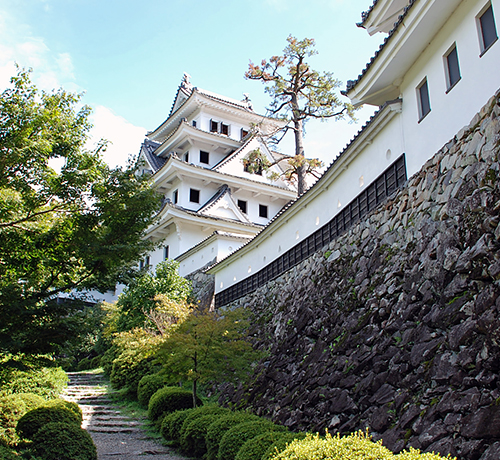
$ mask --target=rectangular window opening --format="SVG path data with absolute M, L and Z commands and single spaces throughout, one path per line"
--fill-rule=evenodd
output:
M 187 164 L 189 161 L 189 151 L 185 153 L 184 156 L 184 160 Z
M 445 55 L 445 66 L 447 82 L 447 92 L 449 92 L 458 82 L 461 78 L 458 56 L 456 45 L 454 44 L 450 51 Z
M 259 217 L 264 218 L 268 218 L 268 206 L 266 205 L 259 204 Z
M 238 200 L 237 202 L 238 206 L 242 212 L 246 214 L 247 212 L 247 201 L 242 200 Z
M 210 132 L 213 132 L 218 133 L 219 129 L 219 123 L 217 121 L 211 120 L 210 121 Z
M 200 191 L 195 189 L 190 189 L 190 202 L 197 203 L 201 202 L 200 201 Z
M 192 126 L 196 128 L 197 126 L 197 121 L 195 120 L 192 121 Z
M 492 6 L 490 1 L 486 8 L 480 14 L 477 19 L 478 30 L 480 43 L 481 52 L 481 56 L 497 41 L 498 37 L 496 27 Z
M 220 125 L 220 134 L 222 134 L 228 136 L 229 136 L 230 132 L 230 129 L 229 125 L 222 123 Z
M 173 192 L 172 197 L 173 203 L 176 204 L 178 203 L 178 189 L 177 189 Z
M 431 110 L 427 78 L 417 87 L 417 93 L 419 113 L 419 122 L 423 120 Z
M 164 255 L 164 260 L 167 260 L 169 257 L 169 247 L 167 244 L 164 248 L 164 252 L 163 257 Z
M 243 128 L 241 128 L 240 137 L 240 139 L 242 139 L 246 137 L 249 133 L 249 131 Z
M 209 164 L 209 152 L 204 151 L 200 151 L 200 163 Z

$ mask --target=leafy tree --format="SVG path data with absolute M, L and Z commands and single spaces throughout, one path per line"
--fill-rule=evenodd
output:
M 130 284 L 119 297 L 117 302 L 118 316 L 116 322 L 116 330 L 120 332 L 143 326 L 155 328 L 161 333 L 161 328 L 167 325 L 168 321 L 176 323 L 179 316 L 184 316 L 185 304 L 191 293 L 191 283 L 178 274 L 178 263 L 172 260 L 168 260 L 157 264 L 154 273 L 147 273 L 134 280 Z M 166 324 L 162 325 L 164 320 Z
M 244 334 L 249 324 L 245 318 L 246 313 L 242 308 L 231 311 L 217 312 L 205 310 L 200 311 L 196 310 L 174 331 L 161 347 L 157 355 L 165 373 L 192 382 L 193 400 L 193 405 L 196 406 L 198 383 L 213 382 L 231 382 L 246 376 L 251 370 L 251 363 L 260 357 L 259 353 L 254 350 Z
M 151 248 L 151 244 L 142 238 L 145 230 L 151 223 L 160 203 L 159 198 L 146 181 L 135 174 L 133 169 L 109 169 L 100 156 L 105 147 L 104 141 L 92 152 L 84 148 L 91 126 L 88 120 L 90 109 L 86 105 L 77 111 L 80 96 L 60 90 L 49 93 L 37 90 L 30 80 L 29 72 L 21 70 L 11 80 L 12 85 L 0 95 L 0 308 L 2 315 L 0 326 L 0 353 L 15 352 L 33 353 L 54 351 L 70 337 L 79 334 L 78 318 L 70 313 L 80 307 L 72 303 L 57 302 L 59 294 L 73 290 L 94 289 L 105 291 L 132 274 L 137 263 Z M 58 159 L 65 162 L 59 172 L 52 167 L 52 161 Z
M 262 60 L 260 66 L 250 62 L 245 78 L 260 81 L 266 85 L 265 91 L 271 96 L 271 103 L 268 109 L 269 115 L 283 118 L 289 122 L 285 129 L 292 129 L 295 137 L 295 157 L 292 162 L 291 171 L 297 175 L 298 189 L 299 196 L 306 190 L 306 173 L 314 169 L 317 165 L 318 160 L 307 160 L 304 155 L 304 124 L 308 119 L 315 118 L 323 120 L 328 118 L 341 119 L 348 117 L 353 119 L 354 108 L 351 104 L 341 101 L 335 90 L 341 86 L 341 82 L 334 78 L 331 72 L 320 73 L 312 69 L 305 59 L 317 54 L 314 40 L 306 38 L 301 41 L 290 35 L 287 39 L 288 44 L 283 51 L 283 56 L 273 56 L 268 60 Z

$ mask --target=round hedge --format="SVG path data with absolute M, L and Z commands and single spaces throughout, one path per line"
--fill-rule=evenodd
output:
M 225 413 L 221 411 L 199 417 L 196 418 L 186 425 L 187 420 L 183 423 L 182 433 L 180 441 L 180 447 L 187 455 L 200 458 L 204 456 L 207 453 L 206 440 L 207 431 L 210 425 L 221 417 Z
M 146 375 L 141 378 L 138 383 L 137 392 L 137 398 L 139 403 L 144 407 L 148 407 L 149 400 L 155 392 L 164 387 L 169 383 L 169 379 L 166 375 L 156 374 L 152 374 L 150 375 Z
M 236 460 L 261 460 L 265 454 L 269 451 L 276 453 L 276 448 L 278 444 L 283 446 L 281 450 L 286 447 L 286 443 L 291 441 L 297 438 L 297 435 L 286 431 L 270 431 L 257 436 L 246 441 L 236 455 Z M 305 437 L 305 433 L 301 438 Z
M 164 387 L 154 393 L 149 402 L 148 407 L 148 416 L 150 420 L 155 421 L 159 420 L 164 415 L 178 410 L 192 408 L 193 406 L 193 397 L 191 392 L 178 387 Z M 203 405 L 202 401 L 197 397 L 197 405 Z
M 74 411 L 61 404 L 55 404 L 47 406 L 42 406 L 34 409 L 28 412 L 19 419 L 16 427 L 16 431 L 19 437 L 32 440 L 35 434 L 44 426 L 52 422 L 61 422 L 73 425 L 79 428 L 81 424 L 81 418 L 76 415 Z
M 34 450 L 36 454 L 45 460 L 97 460 L 97 453 L 96 448 L 89 434 L 83 429 L 76 425 L 58 422 L 53 422 L 45 425 L 37 432 L 33 439 Z
M 276 440 L 266 451 L 261 457 L 260 460 L 269 460 L 273 457 L 278 453 L 284 450 L 289 444 L 295 440 L 301 440 L 306 438 L 306 433 L 302 432 L 298 433 L 283 432 L 279 432 L 279 435 Z
M 207 450 L 207 460 L 214 460 L 217 458 L 220 442 L 224 434 L 233 427 L 244 422 L 255 421 L 261 420 L 257 416 L 247 412 L 237 411 L 221 417 L 215 421 L 208 427 L 205 439 Z
M 5 460 L 18 460 L 19 458 L 16 453 L 7 447 L 0 445 L 0 459 Z
M 282 426 L 276 425 L 269 421 L 264 419 L 259 419 L 261 420 L 242 423 L 231 428 L 225 433 L 221 440 L 218 453 L 218 460 L 234 460 L 240 449 L 245 442 L 250 439 L 270 431 L 275 431 L 286 430 L 286 428 Z
M 183 425 L 183 422 L 190 412 L 196 410 L 192 408 L 190 409 L 179 410 L 166 415 L 163 419 L 161 425 L 160 432 L 163 438 L 176 444 L 180 443 L 180 431 Z
M 63 407 L 71 411 L 80 419 L 80 425 L 83 420 L 83 414 L 81 409 L 77 403 L 72 401 L 68 401 L 63 399 L 54 399 L 43 403 L 43 407 Z
M 324 438 L 317 435 L 307 434 L 305 439 L 293 441 L 282 451 L 271 458 L 275 460 L 309 460 L 313 458 L 316 460 L 367 460 L 371 459 L 384 460 L 395 460 L 396 458 L 393 453 L 381 444 L 381 441 L 377 442 L 372 441 L 370 436 L 360 431 L 346 436 L 340 437 L 340 435 L 331 436 L 328 432 Z
M 208 415 L 217 414 L 221 416 L 231 413 L 230 409 L 220 407 L 220 406 L 213 404 L 202 406 L 196 408 L 191 412 L 187 416 L 184 420 L 183 424 L 179 431 L 180 439 L 183 437 L 185 429 L 190 423 L 198 418 Z

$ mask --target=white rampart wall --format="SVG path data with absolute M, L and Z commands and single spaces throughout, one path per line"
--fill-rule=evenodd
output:
M 482 107 L 500 86 L 500 39 L 480 57 L 481 53 L 476 17 L 488 2 L 484 0 L 476 1 L 467 0 L 462 2 L 405 76 L 401 85 L 403 104 L 403 118 L 404 140 L 407 157 L 407 167 L 409 176 L 418 171 L 424 163 L 463 127 L 469 124 L 470 120 Z M 447 94 L 447 88 L 444 56 L 456 42 L 461 74 L 461 79 Z M 430 99 L 431 112 L 419 123 L 417 88 L 426 76 L 427 77 Z M 500 0 L 491 0 L 498 33 L 500 31 Z M 427 40 L 433 37 L 422 37 Z
M 315 187 L 314 191 L 309 192 L 311 199 L 306 202 L 307 195 L 293 206 L 298 211 L 293 214 L 288 211 L 266 230 L 270 231 L 265 238 L 258 239 L 251 243 L 252 250 L 247 252 L 243 249 L 240 256 L 236 255 L 226 268 L 223 262 L 216 273 L 216 293 L 231 286 L 259 270 L 332 219 L 339 211 L 361 192 L 404 152 L 401 140 L 401 121 L 398 113 L 374 139 L 370 139 L 371 144 L 365 142 L 363 150 L 347 165 L 340 161 L 326 173 L 336 177 L 334 181 L 324 180 Z M 287 215 L 291 216 L 286 219 L 282 219 Z

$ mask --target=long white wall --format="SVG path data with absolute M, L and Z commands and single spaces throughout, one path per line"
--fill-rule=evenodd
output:
M 435 37 L 421 37 L 427 40 L 432 38 L 431 43 L 418 59 L 404 78 L 401 87 L 403 103 L 403 123 L 405 148 L 407 153 L 407 166 L 409 176 L 418 171 L 424 163 L 463 127 L 469 124 L 470 120 L 482 107 L 500 86 L 500 39 L 480 57 L 481 53 L 476 17 L 488 2 L 484 0 L 464 0 Z M 456 42 L 461 75 L 461 79 L 448 93 L 444 56 Z M 431 111 L 419 124 L 417 87 L 427 77 L 429 91 Z M 492 0 L 492 5 L 498 33 L 500 31 L 500 0 Z

